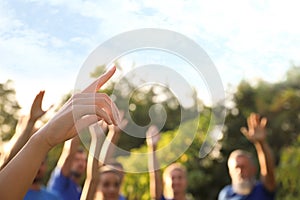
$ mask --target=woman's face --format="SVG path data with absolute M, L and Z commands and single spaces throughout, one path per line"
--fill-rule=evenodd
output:
M 173 169 L 168 175 L 166 178 L 166 180 L 164 180 L 166 188 L 167 188 L 170 190 L 172 190 L 173 194 L 176 194 L 185 193 L 186 188 L 187 186 L 187 182 L 186 175 L 182 170 L 178 169 Z
M 170 173 L 170 177 L 172 181 L 172 186 L 174 193 L 180 193 L 185 191 L 187 184 L 186 176 L 182 170 L 174 169 L 176 170 L 171 171 Z
M 101 174 L 101 175 L 99 183 L 98 188 L 102 194 L 104 200 L 113 200 L 118 199 L 120 190 L 121 183 L 121 179 L 120 176 L 113 172 L 108 172 Z

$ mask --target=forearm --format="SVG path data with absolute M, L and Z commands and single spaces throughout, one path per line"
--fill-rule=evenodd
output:
M 276 187 L 275 175 L 274 168 L 274 161 L 272 153 L 270 148 L 266 141 L 261 141 L 263 142 L 258 142 L 254 143 L 257 153 L 259 161 L 261 178 L 263 183 L 268 190 L 270 191 L 274 191 Z
M 96 126 L 92 126 L 90 127 L 91 137 L 91 142 L 89 150 L 88 160 L 87 165 L 87 169 L 86 178 L 82 192 L 81 199 L 82 200 L 93 200 L 96 192 L 99 179 L 99 157 L 103 143 L 105 139 L 105 136 L 103 132 Z
M 93 200 L 96 193 L 98 182 L 98 180 L 92 179 L 88 180 L 88 181 L 86 180 L 84 184 L 84 185 L 80 199 L 81 200 Z
M 159 166 L 159 165 L 156 154 L 156 147 L 154 146 L 148 146 L 148 155 L 149 155 L 148 159 L 148 163 L 150 183 L 150 195 L 152 199 L 157 199 L 157 200 L 161 199 L 162 193 L 162 183 L 161 172 Z
M 3 166 L 2 164 L 1 169 L 5 167 L 10 160 L 15 156 L 26 143 L 29 139 L 33 130 L 33 129 L 35 122 L 35 121 L 29 119 L 26 124 L 26 127 L 20 132 L 22 133 L 15 133 L 15 135 L 12 139 L 12 141 L 15 141 L 10 151 L 4 159 Z
M 109 130 L 108 134 L 107 135 L 108 144 L 107 147 L 104 160 L 106 162 L 110 162 L 108 161 L 112 158 L 116 148 L 116 146 L 118 142 L 120 137 L 120 133 L 113 130 Z
M 77 136 L 65 142 L 62 153 L 59 159 L 58 163 L 58 167 L 61 168 L 61 171 L 64 176 L 69 176 L 70 174 L 72 163 L 76 153 L 80 145 L 80 140 L 79 136 Z
M 51 148 L 45 140 L 42 134 L 40 134 L 44 131 L 40 131 L 40 132 L 30 138 L 23 148 L 7 165 L 4 169 L 0 171 L 0 199 L 22 199 L 26 193 L 32 182 L 41 164 L 48 152 Z M 20 177 L 22 177 L 22 181 L 20 181 Z
M 98 159 L 92 155 L 89 155 L 89 159 L 87 169 L 87 174 L 86 179 L 84 183 L 84 186 L 82 191 L 81 200 L 93 200 L 96 192 L 99 179 L 99 170 Z M 92 160 L 91 162 L 89 161 Z

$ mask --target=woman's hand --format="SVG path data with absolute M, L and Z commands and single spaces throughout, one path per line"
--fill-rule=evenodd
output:
M 112 125 L 110 124 L 118 125 L 119 121 L 119 112 L 116 106 L 113 102 L 108 95 L 101 93 L 95 93 L 100 89 L 103 84 L 107 82 L 114 73 L 117 68 L 114 67 L 101 76 L 84 90 L 80 93 L 78 93 L 72 96 L 59 111 L 42 129 L 41 134 L 44 134 L 46 141 L 50 148 L 71 138 L 75 136 L 83 129 L 101 120 L 105 121 L 107 124 Z

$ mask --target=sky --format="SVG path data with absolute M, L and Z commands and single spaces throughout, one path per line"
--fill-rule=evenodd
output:
M 272 82 L 283 80 L 285 73 L 292 64 L 300 65 L 300 51 L 299 1 L 263 1 L 259 0 L 237 1 L 230 1 L 172 0 L 115 0 L 108 1 L 70 0 L 22 0 L 0 0 L 0 82 L 4 82 L 9 79 L 13 80 L 17 99 L 22 108 L 22 112 L 28 113 L 33 98 L 41 90 L 46 90 L 43 107 L 47 107 L 60 101 L 61 97 L 73 89 L 81 67 L 91 52 L 98 46 L 112 37 L 127 31 L 144 28 L 155 28 L 171 30 L 180 33 L 193 40 L 202 47 L 215 64 L 226 91 L 231 86 L 235 86 L 243 79 L 253 82 L 260 79 Z

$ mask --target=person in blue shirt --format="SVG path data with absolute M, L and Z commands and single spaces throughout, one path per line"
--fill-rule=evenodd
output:
M 256 178 L 257 169 L 253 160 L 253 156 L 248 152 L 239 149 L 232 152 L 228 159 L 228 166 L 229 172 L 231 179 L 231 184 L 224 187 L 220 192 L 218 198 L 220 200 L 256 200 L 260 199 L 265 200 L 271 200 L 275 199 L 275 194 L 276 184 L 274 170 L 274 163 L 272 155 L 271 150 L 266 140 L 267 133 L 265 127 L 267 122 L 267 118 L 261 118 L 258 114 L 252 113 L 247 120 L 248 125 L 248 129 L 243 127 L 241 131 L 246 137 L 250 141 L 254 144 L 257 154 L 260 167 L 260 180 L 257 181 Z
M 70 141 L 65 142 L 64 148 L 56 167 L 52 173 L 50 178 L 48 182 L 48 189 L 55 192 L 60 194 L 65 200 L 79 200 L 82 192 L 81 184 L 81 180 L 85 173 L 87 162 L 87 154 L 80 146 L 80 139 L 78 135 Z
M 123 119 L 123 112 L 120 112 L 120 119 L 118 127 L 113 125 L 108 126 L 105 122 L 98 123 L 98 125 L 90 127 L 91 141 L 90 147 L 89 151 L 90 155 L 88 159 L 86 178 L 81 196 L 81 200 L 90 200 L 94 199 L 101 200 L 125 200 L 126 198 L 120 193 L 122 184 L 123 178 L 125 174 L 123 167 L 123 165 L 112 158 L 115 150 L 115 146 L 119 139 L 121 132 L 126 126 L 128 121 L 125 119 Z M 104 160 L 99 159 L 102 153 L 105 155 Z M 106 145 L 103 144 L 106 142 Z
M 61 196 L 58 194 L 54 192 L 49 190 L 45 187 L 43 186 L 43 182 L 44 176 L 46 172 L 47 168 L 47 162 L 46 164 L 47 157 L 42 163 L 34 179 L 32 184 L 26 194 L 24 198 L 24 200 L 63 200 Z

